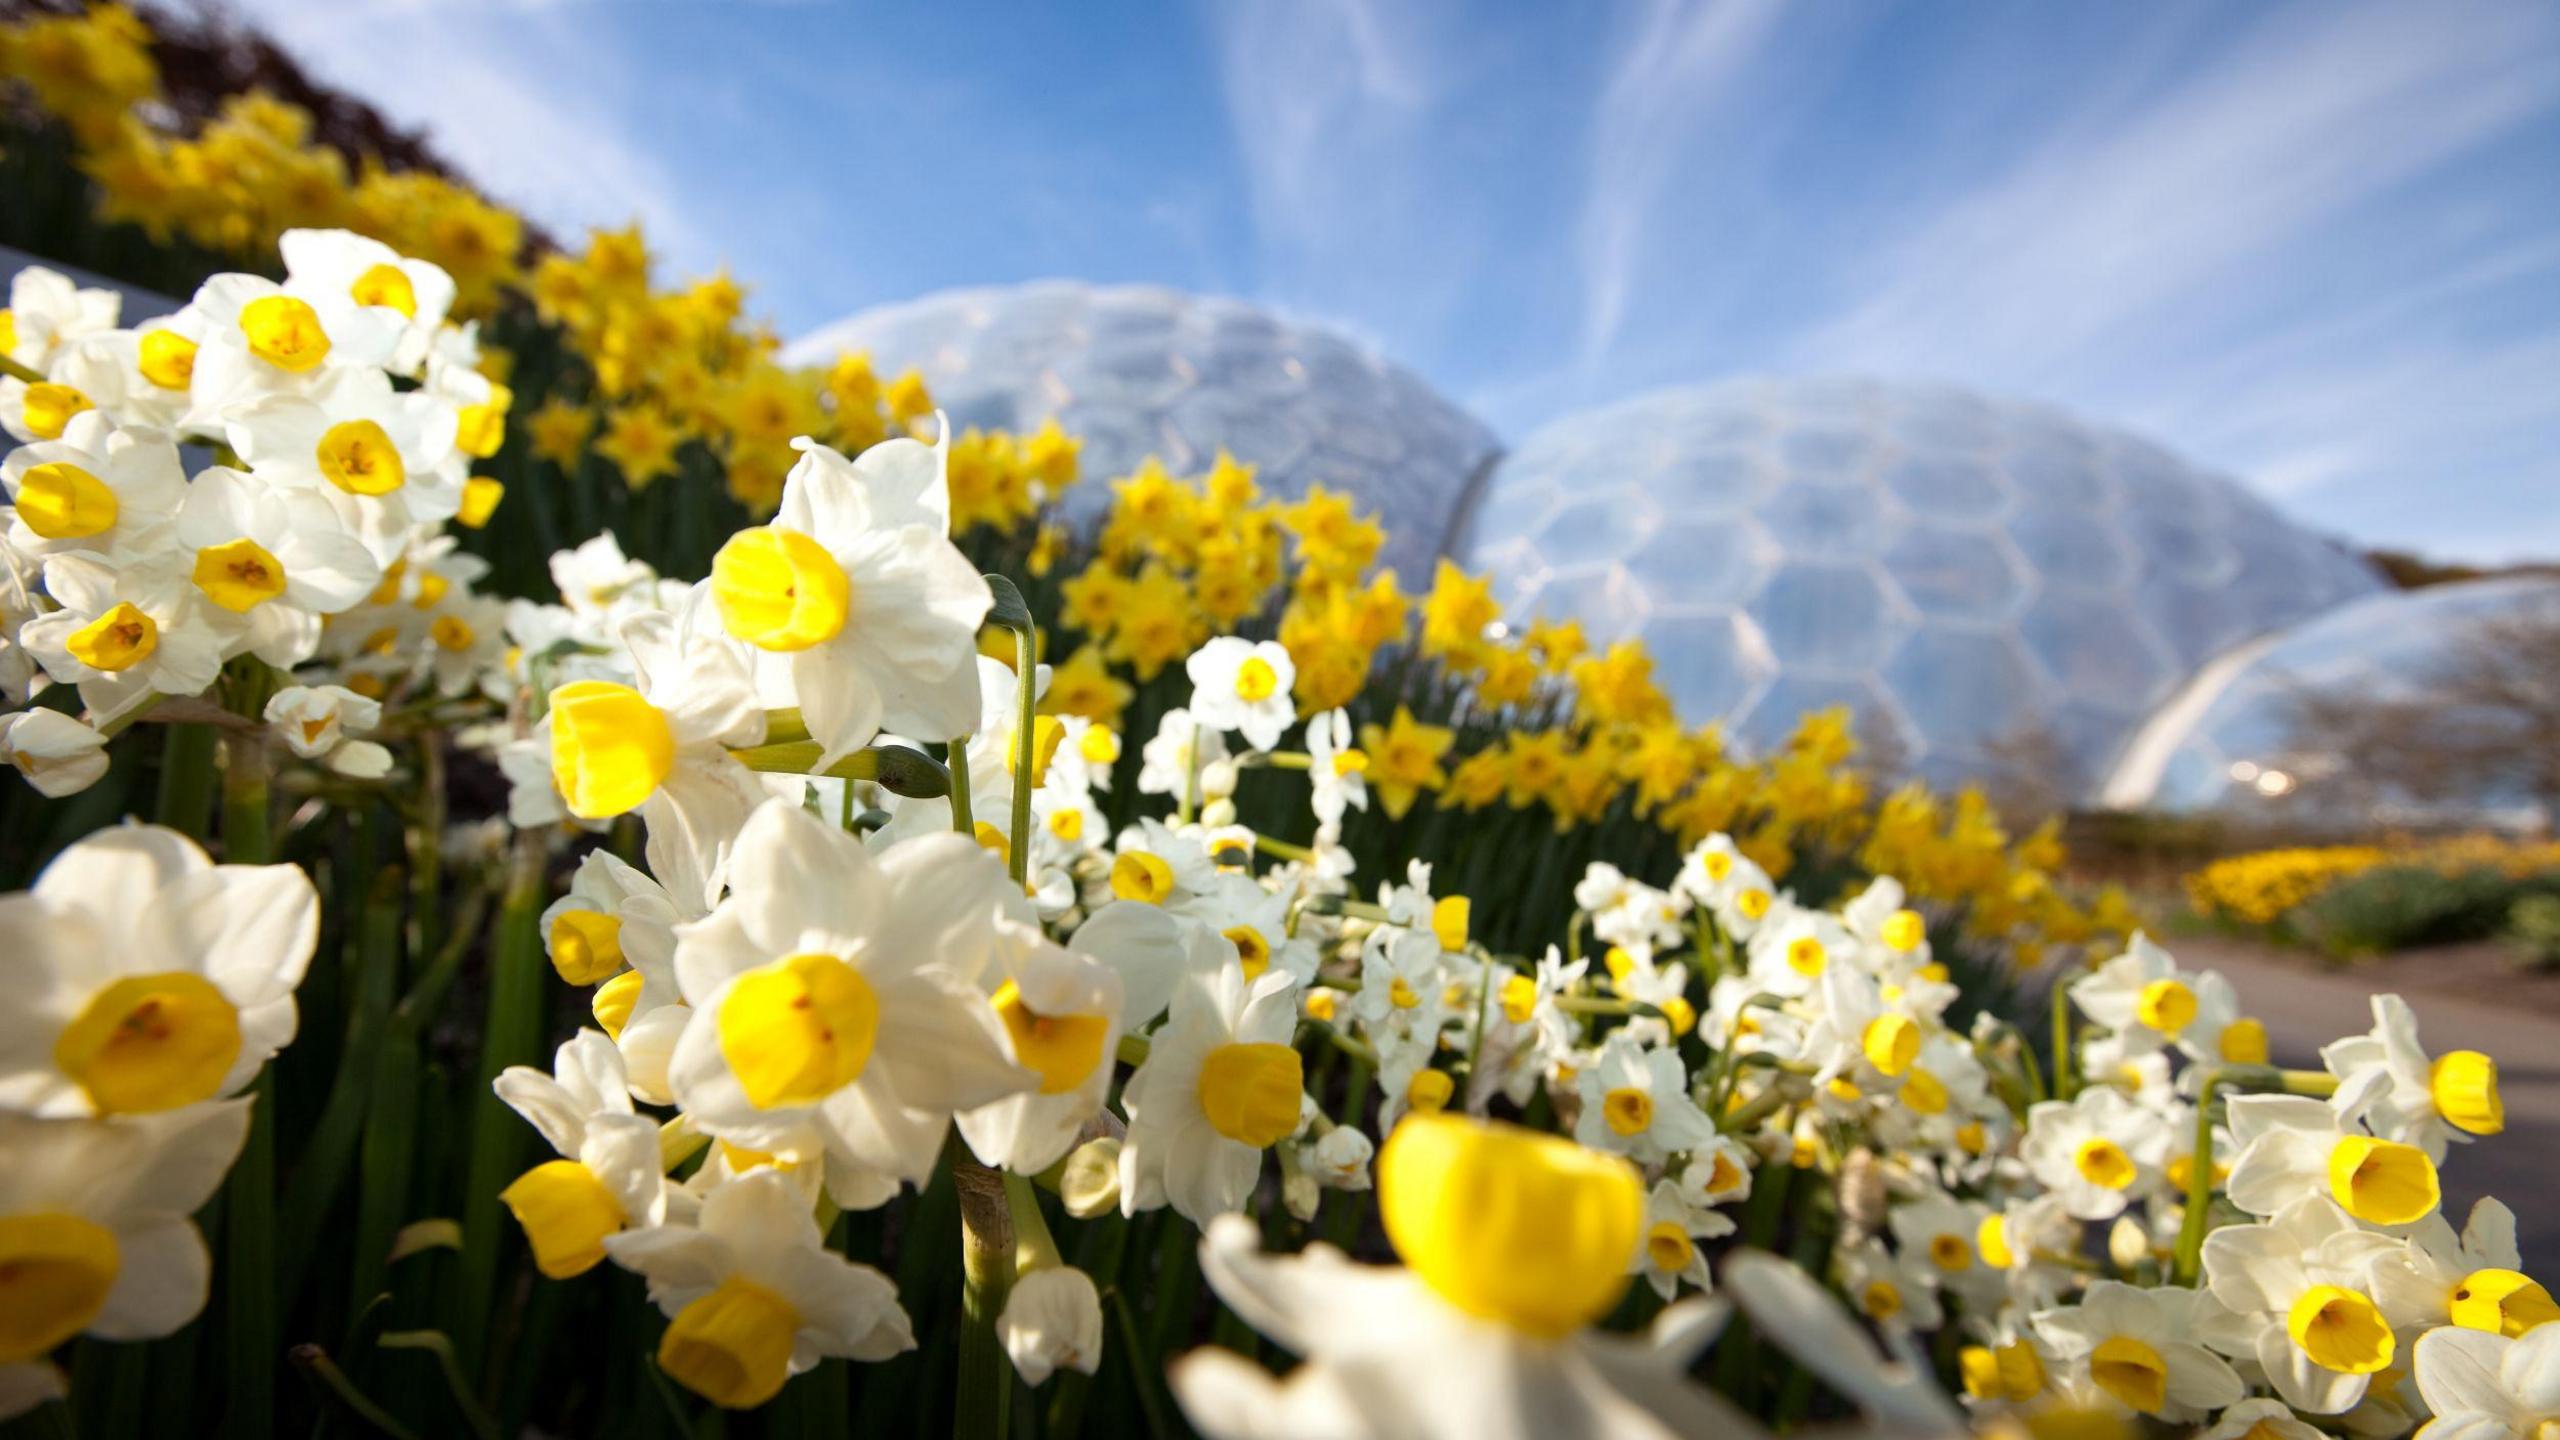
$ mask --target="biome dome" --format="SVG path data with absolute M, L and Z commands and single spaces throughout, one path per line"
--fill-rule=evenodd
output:
M 953 424 L 1028 432 L 1052 417 L 1083 442 L 1082 471 L 1089 479 L 1122 476 L 1152 454 L 1177 474 L 1206 469 L 1221 448 L 1257 467 L 1266 490 L 1293 499 L 1314 483 L 1352 492 L 1382 519 L 1391 540 L 1385 559 L 1410 578 L 1422 577 L 1450 539 L 1452 521 L 1499 447 L 1491 432 L 1414 375 L 1344 336 L 1242 302 L 1151 287 L 1044 281 L 1016 286 L 949 291 L 858 313 L 798 340 L 786 358 L 816 362 L 842 351 L 869 351 L 880 374 L 918 367 Z M 1091 483 L 1069 493 L 1068 516 L 1089 521 L 1108 502 L 1108 486 Z
M 2283 518 L 2242 488 L 2141 439 L 2037 406 L 1934 385 L 1765 379 L 1668 390 L 1561 419 L 1536 432 L 1498 464 L 1463 531 L 1459 554 L 1494 573 L 1511 614 L 1579 618 L 1597 642 L 1639 633 L 1657 658 L 1658 676 L 1691 721 L 1721 720 L 1751 744 L 1773 744 L 1809 709 L 1850 704 L 1866 733 L 1933 778 L 1956 779 L 1991 770 L 2041 737 L 2067 757 L 2074 791 L 2100 777 L 2129 734 L 2198 667 L 2234 645 L 2380 587 L 2366 564 Z
M 2518 575 L 2370 595 L 2236 650 L 2199 673 L 2130 743 L 2100 798 L 2112 807 L 2180 811 L 2231 809 L 2258 814 L 2280 804 L 2294 813 L 2354 813 L 2377 802 L 2366 786 L 2342 784 L 2341 762 L 2312 735 L 2297 734 L 2298 699 L 2330 698 L 2375 703 L 2410 700 L 2429 693 L 2444 666 L 2455 664 L 2479 625 L 2560 616 L 2560 579 Z M 2378 797 L 2416 817 L 2420 808 L 2469 819 L 2536 815 L 2539 803 L 2520 786 L 2484 781 L 2476 793 L 2417 806 L 2410 796 Z

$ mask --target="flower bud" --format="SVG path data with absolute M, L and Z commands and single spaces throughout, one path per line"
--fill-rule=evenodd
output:
M 1059 1194 L 1069 1215 L 1079 1219 L 1089 1219 L 1119 1209 L 1121 1140 L 1110 1137 L 1102 1137 L 1083 1143 L 1068 1155 L 1059 1183 Z

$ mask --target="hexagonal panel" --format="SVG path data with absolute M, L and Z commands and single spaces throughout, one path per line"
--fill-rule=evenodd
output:
M 1873 667 L 1890 651 L 1909 625 L 1870 567 L 1791 561 L 1778 569 L 1749 606 L 1782 666 L 1835 672 Z
M 1885 569 L 1902 593 L 1923 616 L 1987 623 L 2002 619 L 2017 609 L 2026 594 L 2027 583 L 2011 550 L 1992 532 L 1925 524 L 1909 527 L 1884 556 Z

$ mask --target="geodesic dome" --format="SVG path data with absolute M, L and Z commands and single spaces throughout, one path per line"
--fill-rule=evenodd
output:
M 1010 287 L 958 290 L 865 311 L 817 330 L 791 346 L 787 359 L 814 364 L 844 350 L 868 350 L 882 375 L 917 366 L 953 424 L 1029 431 L 1051 416 L 1083 441 L 1082 482 L 1069 492 L 1065 509 L 1072 519 L 1094 519 L 1109 505 L 1108 481 L 1154 454 L 1178 475 L 1205 470 L 1221 447 L 1257 468 L 1266 491 L 1294 499 L 1315 483 L 1357 494 L 1363 508 L 1378 511 L 1390 540 L 1384 558 L 1410 578 L 1427 578 L 1430 563 L 1448 544 L 1460 506 L 1499 449 L 1493 434 L 1408 372 L 1349 339 L 1245 303 L 1155 288 L 1046 281 Z
M 1496 574 L 1511 615 L 1579 618 L 1595 642 L 1641 634 L 1657 660 L 1657 675 L 1691 723 L 1717 719 L 1754 746 L 1779 740 L 1805 711 L 1847 703 L 1866 734 L 1931 779 L 1963 780 L 2039 754 L 2057 756 L 2073 794 L 2094 783 L 2138 724 L 2209 658 L 2241 642 L 2380 587 L 2365 563 L 2284 519 L 2249 493 L 2142 440 L 2046 409 L 1937 386 L 1856 381 L 1758 380 L 1666 391 L 1565 418 L 1540 430 L 1499 463 L 1462 532 L 1459 554 Z
M 2519 787 L 2490 786 L 2468 796 L 2420 804 L 2403 797 L 2372 797 L 2308 736 L 2296 735 L 2296 704 L 2305 695 L 2368 702 L 2407 701 L 2429 691 L 2437 668 L 2459 656 L 2477 625 L 2502 620 L 2544 620 L 2560 625 L 2560 579 L 2528 576 L 2480 580 L 2371 595 L 2231 652 L 2196 676 L 2130 743 L 2100 797 L 2112 807 L 2182 811 L 2221 809 L 2252 815 L 2283 807 L 2288 816 L 2318 815 L 2335 806 L 2368 813 L 2375 799 L 2412 819 L 2489 820 L 2537 815 L 2537 800 Z

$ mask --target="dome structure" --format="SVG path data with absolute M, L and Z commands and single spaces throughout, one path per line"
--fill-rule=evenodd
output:
M 2439 677 L 2483 639 L 2482 627 L 2519 622 L 2560 627 L 2560 579 L 2519 575 L 2374 594 L 2233 651 L 2204 669 L 2145 726 L 2127 747 L 2099 798 L 2111 807 L 2193 812 L 2220 809 L 2251 816 L 2281 810 L 2289 818 L 2316 818 L 2332 811 L 2368 817 L 2379 808 L 2410 820 L 2532 820 L 2539 802 L 2518 782 L 2483 781 L 2470 794 L 2419 800 L 2380 793 L 2298 726 L 2303 700 L 2341 699 L 2359 706 L 2442 697 Z
M 1293 499 L 1315 483 L 1353 493 L 1382 519 L 1390 540 L 1385 559 L 1410 579 L 1423 578 L 1452 537 L 1452 523 L 1499 449 L 1493 434 L 1414 375 L 1341 335 L 1241 302 L 1155 288 L 1046 281 L 1010 287 L 958 290 L 865 311 L 815 331 L 791 346 L 786 358 L 812 364 L 846 350 L 868 350 L 882 375 L 916 366 L 955 425 L 1030 430 L 1052 417 L 1083 442 L 1082 481 L 1066 498 L 1070 518 L 1096 519 L 1109 502 L 1107 479 L 1127 473 L 1152 454 L 1177 474 L 1205 470 L 1221 448 L 1257 468 L 1266 492 Z
M 1871 742 L 1933 780 L 1956 781 L 2031 763 L 2066 796 L 2086 793 L 2148 714 L 2216 654 L 2381 587 L 2370 566 L 2286 520 L 2245 490 L 2140 439 L 2043 408 L 1926 384 L 1770 379 L 1670 390 L 1568 417 L 1541 429 L 1500 462 L 1462 530 L 1460 554 L 1494 573 L 1513 616 L 1578 617 L 1595 643 L 1640 634 L 1657 660 L 1657 676 L 1692 723 L 1718 719 L 1748 745 L 1773 744 L 1807 711 L 1846 703 Z

